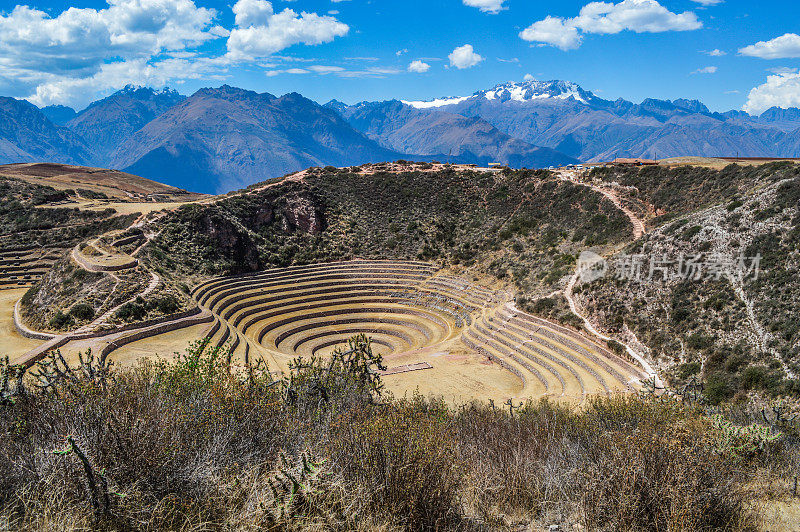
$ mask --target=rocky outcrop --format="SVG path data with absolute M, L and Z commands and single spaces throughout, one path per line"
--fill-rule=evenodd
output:
M 291 232 L 298 230 L 313 235 L 319 235 L 324 231 L 325 227 L 324 219 L 321 211 L 315 203 L 313 198 L 308 195 L 297 195 L 287 198 L 285 225 L 284 230 Z
M 201 216 L 197 229 L 213 243 L 213 247 L 218 250 L 225 256 L 231 258 L 233 263 L 237 265 L 237 273 L 260 270 L 262 268 L 256 245 L 244 227 L 242 227 L 216 212 L 208 211 Z

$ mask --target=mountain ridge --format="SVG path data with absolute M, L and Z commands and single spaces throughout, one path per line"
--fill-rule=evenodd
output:
M 399 158 L 401 154 L 381 147 L 353 128 L 339 115 L 296 93 L 279 97 L 224 85 L 216 89 L 201 89 L 144 126 L 116 149 L 110 157 L 113 165 L 135 174 L 151 176 L 157 173 L 168 176 L 167 183 L 201 191 L 226 191 L 311 166 L 324 165 L 347 166 L 360 163 Z
M 494 162 L 516 167 L 547 167 L 581 161 L 601 161 L 618 157 L 729 156 L 800 157 L 800 108 L 772 108 L 755 117 L 742 111 L 715 112 L 698 100 L 679 98 L 672 100 L 648 98 L 637 104 L 623 99 L 606 100 L 570 81 L 530 81 L 501 83 L 468 96 L 445 97 L 427 101 L 392 100 L 348 105 L 335 99 L 322 106 L 294 92 L 280 96 L 227 86 L 202 88 L 189 97 L 170 89 L 127 86 L 78 112 L 62 105 L 39 109 L 22 100 L 4 99 L 0 140 L 0 162 L 54 162 L 100 166 L 115 166 L 184 188 L 217 193 L 227 186 L 235 188 L 311 166 L 350 165 L 389 159 L 443 160 L 483 165 Z M 179 106 L 193 97 L 195 102 L 204 99 L 229 107 L 230 114 L 212 112 L 207 105 Z

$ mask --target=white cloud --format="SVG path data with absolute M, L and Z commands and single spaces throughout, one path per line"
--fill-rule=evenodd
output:
M 336 66 L 322 65 L 313 65 L 307 68 L 318 74 L 326 75 L 327 74 L 336 73 L 346 71 L 343 67 Z
M 316 45 L 333 41 L 337 37 L 342 37 L 348 33 L 350 27 L 330 16 L 304 12 L 298 15 L 295 11 L 287 8 L 279 13 L 274 13 L 271 4 L 263 0 L 238 0 L 233 9 L 236 14 L 237 27 L 232 30 L 227 42 L 228 55 L 235 60 L 249 60 L 261 57 L 265 57 L 296 44 Z
M 535 77 L 533 75 L 529 74 L 525 74 L 524 79 L 524 81 L 531 81 L 535 80 Z
M 384 67 L 370 67 L 364 70 L 346 70 L 336 73 L 337 76 L 345 78 L 384 78 L 388 75 L 395 75 L 401 73 L 402 71 L 396 68 Z
M 276 69 L 267 71 L 266 75 L 271 77 L 283 74 L 302 74 L 333 75 L 344 78 L 383 78 L 389 75 L 399 74 L 401 70 L 395 68 L 379 67 L 370 67 L 363 70 L 349 70 L 341 66 L 329 65 L 311 65 L 303 68 Z
M 472 45 L 468 44 L 463 45 L 463 46 L 455 48 L 452 53 L 448 55 L 450 65 L 460 69 L 465 69 L 470 68 L 478 64 L 484 60 L 483 57 L 475 52 Z
M 752 89 L 749 94 L 747 101 L 743 107 L 743 110 L 751 114 L 759 114 L 772 107 L 800 107 L 800 73 L 788 73 L 772 75 L 768 76 L 765 83 Z
M 267 77 L 273 77 L 282 74 L 288 74 L 299 75 L 312 73 L 310 71 L 305 69 L 299 68 L 289 68 L 291 69 L 275 70 L 270 70 L 265 73 Z
M 129 83 L 154 85 L 179 84 L 188 79 L 222 79 L 231 65 L 246 62 L 265 68 L 272 68 L 263 61 L 275 52 L 296 44 L 320 44 L 346 34 L 349 28 L 335 18 L 305 12 L 298 14 L 288 8 L 276 14 L 271 3 L 265 0 L 238 0 L 232 7 L 235 23 L 232 31 L 216 24 L 217 10 L 197 6 L 194 0 L 107 0 L 107 7 L 99 9 L 70 8 L 62 12 L 49 13 L 25 6 L 18 6 L 9 12 L 0 12 L 0 88 L 7 94 L 26 97 L 38 105 L 60 103 L 78 106 Z M 203 44 L 227 37 L 227 54 L 214 56 Z
M 523 40 L 548 44 L 566 50 L 578 48 L 582 41 L 582 34 L 615 34 L 626 30 L 638 33 L 656 33 L 670 31 L 685 31 L 699 29 L 702 25 L 695 13 L 688 11 L 681 13 L 671 12 L 655 0 L 623 0 L 619 3 L 599 2 L 592 2 L 584 6 L 576 17 L 568 18 L 549 16 L 533 24 L 521 32 L 520 36 Z
M 773 67 L 775 68 L 770 68 L 766 70 L 775 74 L 787 74 L 796 73 L 800 71 L 800 69 L 796 68 L 788 67 Z
M 723 51 L 719 49 L 715 49 L 708 51 L 704 51 L 705 54 L 714 57 L 719 57 L 727 55 L 726 52 Z
M 265 0 L 238 0 L 232 8 L 235 18 L 235 25 L 242 27 L 251 27 L 265 24 L 274 12 L 271 3 Z
M 54 17 L 44 12 L 24 6 L 17 6 L 8 14 L 0 16 L 0 55 L 2 66 L 35 69 L 47 71 L 97 70 L 107 58 L 116 56 L 125 59 L 150 56 L 167 51 L 185 49 L 225 35 L 226 30 L 211 25 L 216 14 L 214 10 L 198 7 L 190 0 L 110 0 L 108 8 L 99 10 L 71 8 Z
M 42 106 L 54 103 L 77 102 L 86 103 L 95 94 L 117 89 L 129 83 L 158 87 L 162 87 L 170 83 L 180 83 L 185 80 L 194 79 L 212 79 L 221 80 L 225 69 L 225 64 L 217 59 L 202 58 L 191 60 L 171 58 L 158 61 L 149 61 L 145 59 L 138 59 L 108 63 L 101 66 L 98 72 L 90 76 L 82 78 L 48 75 L 43 79 L 38 79 L 29 100 L 36 105 Z
M 505 9 L 503 5 L 505 0 L 463 0 L 464 5 L 471 7 L 475 7 L 480 9 L 480 11 L 492 14 L 496 14 Z
M 425 73 L 430 69 L 430 65 L 420 60 L 414 60 L 408 65 L 407 69 L 409 72 L 420 73 Z
M 546 43 L 566 51 L 567 50 L 578 48 L 582 42 L 582 37 L 575 26 L 570 24 L 568 20 L 558 17 L 548 16 L 544 19 L 536 22 L 521 32 L 520 36 L 523 40 L 534 42 Z
M 712 6 L 721 4 L 725 0 L 691 0 L 694 2 L 700 4 L 704 6 Z
M 740 49 L 739 52 L 742 55 L 767 59 L 792 58 L 800 57 L 800 35 L 792 33 L 788 33 L 768 41 L 761 41 Z
M 708 66 L 696 70 L 691 73 L 696 74 L 713 74 L 717 72 L 719 67 L 715 66 Z

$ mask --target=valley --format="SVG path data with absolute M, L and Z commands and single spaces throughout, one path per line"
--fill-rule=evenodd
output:
M 800 167 L 792 162 L 716 167 L 703 158 L 688 164 L 671 161 L 652 166 L 586 165 L 539 171 L 399 160 L 348 167 L 315 167 L 219 196 L 197 195 L 132 180 L 108 171 L 48 168 L 50 182 L 36 176 L 36 166 L 1 177 L 3 237 L 18 244 L 17 251 L 4 252 L 6 287 L 0 291 L 0 347 L 11 363 L 29 367 L 32 375 L 54 375 L 71 367 L 111 390 L 125 390 L 119 401 L 143 401 L 137 412 L 157 394 L 170 404 L 210 392 L 214 409 L 240 401 L 239 421 L 276 406 L 286 409 L 291 431 L 319 423 L 325 435 L 311 446 L 316 450 L 342 438 L 339 420 L 316 417 L 339 405 L 396 416 L 395 408 L 411 408 L 403 427 L 415 427 L 433 415 L 468 432 L 435 437 L 471 457 L 470 434 L 537 426 L 560 434 L 559 452 L 590 468 L 576 441 L 601 449 L 608 432 L 585 427 L 634 422 L 652 438 L 674 433 L 676 424 L 697 443 L 675 445 L 667 463 L 704 476 L 710 485 L 694 487 L 693 498 L 739 476 L 719 455 L 718 412 L 748 420 L 759 415 L 789 434 L 797 393 L 794 315 L 795 285 L 786 281 L 796 264 L 797 183 Z M 764 253 L 762 276 L 755 280 L 724 270 L 718 278 L 691 282 L 675 278 L 623 278 L 612 268 L 631 254 L 688 254 L 694 251 Z M 738 486 L 730 498 L 760 502 L 758 522 L 787 523 L 797 506 L 743 494 Z M 606 275 L 584 278 L 581 264 L 586 252 L 607 262 Z M 63 388 L 79 401 L 105 392 Z M 683 465 L 684 452 L 704 456 L 704 465 Z M 506 431 L 485 450 L 516 441 Z M 575 468 L 559 461 L 557 474 L 569 479 Z M 639 442 L 631 442 L 624 456 L 639 456 Z M 788 494 L 788 483 L 770 478 L 777 491 Z M 171 422 L 187 433 L 188 414 Z M 230 428 L 230 413 L 215 412 L 216 418 Z M 169 409 L 160 403 L 153 411 L 160 421 Z M 341 377 L 347 366 L 365 377 Z M 770 471 L 789 467 L 771 457 Z M 128 406 L 116 407 L 115 417 L 130 415 Z M 574 494 L 565 494 L 565 504 L 575 506 Z M 267 430 L 262 417 L 252 430 Z M 778 304 L 787 312 L 769 313 Z M 775 450 L 757 456 L 779 456 Z
M 520 401 L 544 396 L 580 403 L 589 394 L 636 390 L 654 377 L 659 387 L 683 383 L 686 368 L 714 359 L 715 342 L 697 351 L 698 338 L 727 338 L 731 335 L 709 321 L 706 329 L 657 333 L 661 327 L 637 322 L 629 305 L 650 299 L 626 300 L 624 291 L 608 291 L 621 281 L 606 277 L 587 284 L 581 280 L 577 256 L 588 249 L 612 262 L 677 224 L 675 215 L 699 216 L 711 205 L 728 202 L 774 182 L 788 188 L 795 166 L 790 163 L 708 169 L 704 160 L 693 160 L 694 167 L 668 162 L 663 166 L 636 168 L 604 167 L 517 172 L 508 170 L 400 161 L 343 168 L 314 168 L 231 194 L 188 201 L 181 191 L 169 203 L 107 202 L 126 225 L 53 252 L 53 261 L 37 274 L 36 262 L 21 262 L 10 286 L 42 280 L 24 297 L 18 318 L 24 326 L 40 331 L 49 342 L 35 349 L 25 340 L 11 358 L 31 365 L 56 343 L 70 361 L 87 348 L 135 364 L 137 350 L 145 357 L 172 357 L 180 344 L 206 337 L 212 346 L 231 347 L 231 359 L 242 365 L 262 358 L 274 372 L 286 371 L 293 357 L 325 354 L 346 343 L 352 334 L 371 331 L 376 350 L 394 367 L 425 368 L 392 373 L 385 380 L 401 396 L 415 389 L 457 401 L 465 396 L 502 400 L 499 392 Z M 728 327 L 752 329 L 753 336 L 736 335 L 739 350 L 750 349 L 776 358 L 786 380 L 796 373 L 793 355 L 777 355 L 778 341 L 759 313 L 760 300 L 750 285 L 714 283 L 709 289 L 728 291 L 748 305 L 725 318 Z M 776 372 L 753 358 L 728 377 L 731 386 L 742 386 L 738 376 Z M 680 356 L 652 342 L 669 334 L 679 345 Z M 688 205 L 682 186 L 686 175 L 697 185 Z M 432 197 L 423 193 L 433 180 L 441 183 L 442 194 Z M 78 203 L 80 211 L 98 212 L 95 204 Z M 89 307 L 88 318 L 70 309 Z M 609 314 L 626 308 L 628 319 Z M 642 287 L 661 294 L 663 287 Z M 707 320 L 704 307 L 696 319 Z M 395 212 L 389 220 L 380 213 Z
M 592 1 L 449 0 L 442 2 L 255 0 L 32 0 L 0 8 L 0 531 L 51 532 L 797 532 L 800 528 L 800 50 L 800 3 L 733 0 L 632 0 Z
M 13 362 L 32 365 L 50 350 L 58 348 L 68 361 L 77 362 L 78 353 L 91 349 L 123 364 L 134 364 L 142 357 L 170 357 L 191 341 L 206 337 L 212 346 L 230 348 L 232 360 L 244 365 L 261 358 L 276 372 L 286 371 L 294 356 L 320 356 L 345 343 L 355 334 L 367 332 L 390 366 L 386 378 L 388 387 L 401 396 L 416 390 L 426 394 L 442 395 L 455 402 L 469 397 L 498 400 L 549 397 L 580 404 L 590 394 L 635 390 L 643 375 L 634 360 L 627 361 L 580 333 L 529 315 L 513 306 L 514 293 L 504 282 L 490 281 L 494 288 L 482 288 L 462 277 L 469 271 L 457 266 L 445 275 L 434 262 L 376 262 L 337 254 L 319 259 L 340 258 L 346 262 L 316 263 L 284 269 L 266 269 L 261 273 L 202 281 L 182 293 L 176 287 L 198 277 L 196 271 L 175 272 L 170 263 L 179 256 L 178 248 L 164 258 L 154 248 L 164 237 L 162 224 L 190 207 L 206 210 L 286 193 L 281 189 L 304 189 L 350 169 L 311 169 L 266 186 L 258 186 L 211 201 L 162 203 L 107 203 L 108 208 L 133 217 L 128 228 L 113 230 L 76 244 L 46 278 L 26 296 L 15 319 L 19 329 L 45 329 L 36 335 L 45 340 L 35 347 L 24 341 L 10 354 Z M 463 166 L 398 163 L 387 165 L 363 165 L 356 175 L 369 187 L 382 180 L 404 175 L 417 180 L 445 175 L 461 182 L 466 191 L 475 186 L 463 176 L 491 178 L 469 194 L 477 200 L 500 173 Z M 307 201 L 292 200 L 276 229 L 291 238 L 329 231 L 333 213 L 323 214 Z M 62 290 L 64 278 L 81 278 L 88 288 Z M 275 223 L 278 212 L 256 214 L 255 223 Z M 543 176 L 520 180 L 517 186 L 529 187 Z M 512 218 L 526 207 L 509 203 Z M 225 246 L 238 242 L 229 236 L 218 243 Z M 92 210 L 94 205 L 78 204 L 79 210 Z M 503 213 L 490 214 L 502 225 Z M 58 301 L 57 307 L 41 305 L 46 301 Z M 88 318 L 75 310 L 87 307 Z M 404 200 L 413 204 L 414 193 Z

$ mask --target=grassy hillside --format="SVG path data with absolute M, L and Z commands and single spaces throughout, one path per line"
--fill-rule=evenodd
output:
M 356 258 L 392 258 L 432 260 L 451 266 L 472 268 L 513 284 L 519 291 L 537 293 L 552 291 L 560 279 L 571 272 L 578 251 L 588 246 L 607 247 L 630 238 L 630 222 L 606 198 L 586 188 L 555 179 L 546 171 L 509 171 L 502 174 L 446 171 L 361 174 L 333 169 L 320 169 L 302 181 L 288 181 L 269 188 L 223 199 L 212 205 L 190 205 L 177 210 L 158 224 L 162 231 L 149 250 L 149 258 L 164 271 L 187 276 L 246 272 L 267 267 Z
M 709 399 L 716 402 L 757 390 L 773 395 L 800 394 L 797 376 L 800 371 L 800 286 L 797 281 L 800 256 L 800 166 L 782 162 L 756 167 L 729 166 L 720 171 L 699 168 L 619 170 L 593 174 L 637 189 L 632 194 L 668 212 L 651 220 L 656 229 L 621 254 L 642 254 L 648 262 L 650 257 L 687 258 L 699 253 L 705 262 L 715 257 L 761 256 L 759 276 L 738 280 L 728 275 L 699 280 L 667 279 L 657 272 L 654 278 L 634 281 L 607 278 L 579 288 L 583 303 L 605 328 L 622 335 L 628 327 L 645 344 L 676 385 L 695 375 L 704 378 Z
M 23 246 L 52 246 L 65 247 L 76 243 L 89 236 L 124 226 L 124 220 L 113 216 L 117 213 L 112 209 L 93 211 L 82 210 L 66 207 L 41 207 L 49 204 L 62 202 L 75 196 L 75 190 L 57 190 L 51 187 L 33 184 L 17 179 L 0 176 L 0 240 L 7 249 Z

